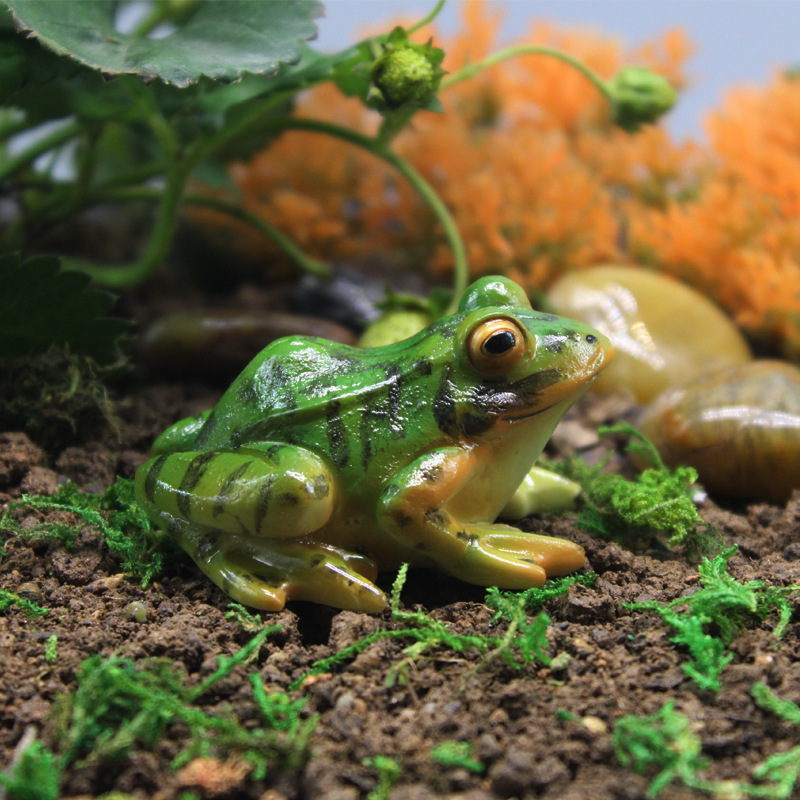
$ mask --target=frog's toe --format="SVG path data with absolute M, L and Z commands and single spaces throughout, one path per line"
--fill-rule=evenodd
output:
M 487 544 L 477 542 L 469 547 L 452 573 L 463 580 L 483 586 L 497 586 L 504 589 L 519 590 L 542 586 L 547 578 L 547 573 L 536 561 L 534 557 L 518 553 L 510 553 Z
M 224 549 L 212 551 L 204 558 L 201 550 L 195 557 L 196 562 L 221 589 L 242 604 L 268 611 L 279 611 L 288 600 L 306 600 L 348 610 L 377 613 L 383 610 L 388 602 L 385 594 L 371 582 L 377 572 L 374 562 L 370 559 L 325 545 L 278 541 L 234 543 L 228 540 Z
M 388 605 L 388 597 L 372 583 L 354 572 L 343 572 L 337 565 L 325 564 L 313 581 L 301 580 L 285 584 L 287 599 L 306 600 L 346 610 L 368 613 L 380 613 Z
M 569 574 L 584 567 L 585 563 L 585 553 L 584 548 L 570 541 L 554 537 L 529 534 L 536 538 L 535 549 L 537 562 L 547 573 L 548 577 L 556 577 Z
M 459 575 L 469 581 L 483 585 L 496 585 L 502 588 L 516 590 L 542 586 L 547 578 L 568 574 L 583 567 L 585 562 L 584 548 L 569 541 L 552 537 L 525 533 L 512 528 L 496 532 L 483 534 L 473 541 L 461 559 Z
M 225 565 L 220 564 L 212 571 L 208 569 L 204 570 L 213 581 L 229 596 L 235 601 L 243 605 L 265 611 L 276 612 L 283 609 L 288 598 L 286 587 L 279 578 L 274 578 L 269 582 L 251 572 L 229 568 Z

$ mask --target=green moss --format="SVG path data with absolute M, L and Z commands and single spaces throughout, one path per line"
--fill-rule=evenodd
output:
M 253 764 L 252 779 L 262 779 L 270 766 L 297 767 L 305 757 L 308 739 L 318 717 L 305 715 L 306 699 L 292 699 L 283 693 L 267 693 L 258 674 L 250 675 L 255 705 L 261 716 L 260 725 L 244 727 L 227 711 L 208 714 L 196 705 L 197 700 L 220 680 L 253 657 L 269 635 L 280 629 L 280 625 L 263 628 L 250 642 L 229 658 L 221 657 L 217 671 L 192 689 L 174 663 L 164 659 L 145 659 L 137 663 L 128 658 L 94 655 L 83 662 L 77 676 L 77 689 L 57 699 L 53 714 L 56 742 L 55 753 L 35 741 L 23 750 L 9 777 L 0 773 L 9 800 L 57 800 L 62 771 L 79 764 L 116 761 L 136 749 L 151 749 L 170 734 L 171 726 L 180 725 L 189 739 L 172 763 L 176 769 L 194 758 L 204 756 L 224 757 L 233 752 Z
M 543 587 L 532 587 L 521 592 L 512 592 L 502 591 L 495 587 L 488 588 L 485 604 L 496 611 L 495 619 L 505 616 L 510 619 L 508 611 L 521 603 L 522 607 L 529 612 L 543 606 L 550 600 L 567 594 L 570 586 L 574 584 L 592 587 L 596 581 L 598 576 L 593 572 L 580 575 L 572 575 L 548 580 Z
M 402 774 L 402 767 L 395 759 L 382 755 L 378 755 L 374 757 L 363 759 L 363 764 L 377 772 L 377 779 L 375 788 L 367 794 L 367 800 L 388 800 L 392 790 Z
M 433 761 L 447 768 L 461 768 L 473 773 L 479 774 L 485 771 L 484 765 L 472 757 L 473 747 L 470 742 L 446 741 L 432 748 L 430 755 Z
M 627 716 L 619 719 L 614 729 L 613 742 L 615 754 L 622 765 L 631 768 L 639 774 L 644 774 L 654 768 L 659 771 L 648 786 L 647 795 L 650 799 L 675 780 L 679 779 L 689 786 L 695 786 L 697 772 L 705 767 L 710 761 L 701 754 L 701 740 L 692 730 L 689 719 L 674 710 L 674 703 L 670 701 L 654 714 L 646 716 Z
M 692 554 L 717 555 L 724 545 L 719 531 L 701 518 L 691 498 L 691 487 L 697 480 L 697 472 L 689 467 L 667 468 L 652 443 L 626 422 L 613 426 L 599 428 L 598 434 L 623 434 L 629 438 L 627 450 L 654 465 L 643 471 L 632 481 L 622 476 L 604 471 L 607 461 L 591 466 L 575 455 L 561 464 L 549 462 L 542 465 L 579 483 L 582 487 L 584 508 L 577 522 L 583 529 L 600 537 L 617 541 L 632 549 L 650 539 L 655 532 L 668 534 L 670 547 L 684 546 Z
M 225 619 L 229 621 L 236 622 L 245 630 L 251 632 L 255 632 L 261 630 L 265 624 L 258 614 L 253 614 L 246 608 L 242 605 L 237 603 L 228 603 L 228 610 L 224 615 Z
M 0 589 L 0 613 L 4 612 L 10 607 L 15 606 L 19 608 L 32 618 L 45 615 L 49 612 L 49 610 L 8 590 Z
M 794 796 L 800 773 L 800 745 L 785 751 L 771 755 L 753 770 L 753 782 L 728 780 L 718 781 L 704 779 L 701 774 L 711 761 L 703 756 L 701 739 L 692 729 L 692 722 L 684 715 L 674 710 L 674 702 L 668 702 L 657 712 L 651 715 L 622 717 L 616 724 L 613 735 L 613 744 L 616 755 L 621 764 L 643 775 L 658 770 L 647 789 L 647 797 L 654 798 L 673 781 L 678 780 L 690 788 L 718 798 L 757 798 L 761 800 L 789 800 Z M 792 702 L 778 698 L 765 684 L 758 683 L 753 686 L 751 694 L 757 705 L 784 720 L 800 727 L 800 708 Z
M 45 642 L 44 652 L 45 660 L 48 664 L 55 664 L 57 660 L 57 653 L 58 637 L 56 634 L 52 634 Z
M 22 752 L 9 775 L 0 772 L 0 787 L 5 787 L 5 794 L 8 800 L 58 800 L 61 773 L 54 754 L 38 741 L 34 741 Z
M 438 648 L 447 649 L 460 654 L 471 654 L 479 658 L 477 669 L 481 669 L 498 660 L 518 669 L 524 665 L 536 661 L 548 664 L 546 632 L 550 619 L 544 612 L 529 622 L 525 613 L 526 604 L 530 602 L 531 595 L 524 592 L 517 595 L 510 593 L 508 597 L 498 594 L 498 615 L 510 620 L 505 636 L 485 636 L 474 634 L 456 634 L 444 623 L 431 617 L 423 611 L 405 611 L 400 609 L 400 596 L 406 577 L 408 565 L 404 564 L 400 568 L 391 593 L 390 604 L 392 620 L 406 626 L 399 629 L 377 631 L 357 641 L 331 656 L 317 661 L 306 674 L 292 684 L 291 688 L 299 687 L 310 675 L 320 674 L 347 662 L 378 641 L 388 639 L 413 640 L 402 652 L 403 658 L 391 666 L 387 676 L 387 686 L 399 679 L 403 681 L 407 665 Z
M 24 430 L 33 439 L 52 454 L 99 431 L 117 428 L 118 421 L 105 384 L 124 367 L 123 361 L 110 365 L 99 364 L 90 356 L 73 352 L 68 347 L 55 345 L 43 353 L 22 358 L 0 358 L 0 416 L 8 430 Z
M 206 714 L 195 702 L 216 683 L 255 655 L 268 636 L 280 628 L 274 626 L 264 629 L 231 658 L 219 658 L 219 668 L 196 687 L 190 688 L 174 663 L 161 659 L 146 659 L 137 663 L 128 658 L 92 656 L 84 662 L 78 674 L 76 691 L 58 699 L 55 714 L 59 765 L 63 769 L 75 764 L 118 760 L 135 749 L 153 749 L 169 732 L 171 726 L 179 724 L 188 731 L 188 741 L 173 761 L 174 769 L 195 758 L 209 756 L 224 757 L 233 751 L 253 765 L 252 778 L 261 779 L 272 765 L 297 766 L 304 756 L 308 738 L 316 722 L 316 717 L 303 718 L 306 699 L 294 700 L 282 693 L 271 694 L 265 691 L 259 675 L 250 675 L 255 705 L 261 716 L 261 725 L 244 727 L 229 713 Z
M 69 547 L 73 545 L 81 527 L 87 523 L 99 530 L 111 552 L 119 559 L 122 569 L 140 580 L 144 589 L 163 568 L 165 548 L 170 547 L 164 534 L 153 526 L 135 499 L 133 480 L 118 477 L 114 485 L 101 494 L 82 493 L 73 485 L 68 483 L 51 496 L 23 496 L 22 500 L 12 503 L 0 520 L 0 532 L 9 532 L 21 538 L 58 541 Z M 77 515 L 82 521 L 76 525 L 57 523 L 39 523 L 23 529 L 14 519 L 13 511 L 21 506 L 43 511 L 63 510 Z
M 703 558 L 699 567 L 699 577 L 702 588 L 691 595 L 680 597 L 666 605 L 653 601 L 622 605 L 630 610 L 654 612 L 676 632 L 670 641 L 688 648 L 692 660 L 682 666 L 684 670 L 700 688 L 717 692 L 720 688 L 719 676 L 733 657 L 726 649 L 740 630 L 751 621 L 762 621 L 777 611 L 778 619 L 774 632 L 777 639 L 781 638 L 793 612 L 790 598 L 800 587 L 769 587 L 762 581 L 737 582 L 727 571 L 728 561 L 738 549 L 734 546 L 713 559 Z
M 771 755 L 755 769 L 753 774 L 755 779 L 764 782 L 765 786 L 756 788 L 764 790 L 771 789 L 770 795 L 765 791 L 758 795 L 751 792 L 751 796 L 763 797 L 778 800 L 787 800 L 793 796 L 800 776 L 800 744 L 786 751 Z M 800 708 L 793 702 L 778 698 L 765 684 L 757 683 L 751 688 L 751 694 L 755 702 L 763 709 L 800 728 Z

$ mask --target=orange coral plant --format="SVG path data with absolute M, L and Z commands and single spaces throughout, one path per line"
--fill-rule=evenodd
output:
M 395 140 L 394 147 L 424 176 L 451 209 L 464 239 L 473 273 L 498 272 L 512 273 L 531 287 L 542 288 L 562 271 L 620 257 L 620 211 L 615 189 L 663 180 L 676 169 L 684 149 L 672 146 L 662 134 L 647 129 L 633 137 L 613 128 L 607 102 L 587 79 L 570 66 L 546 56 L 527 55 L 503 62 L 441 92 L 445 114 L 417 113 L 410 127 Z M 236 165 L 233 174 L 244 207 L 292 236 L 310 254 L 327 260 L 354 259 L 376 253 L 392 254 L 404 266 L 417 265 L 443 273 L 452 267 L 452 256 L 428 206 L 404 180 L 383 163 L 352 146 L 317 133 L 290 132 L 246 164 Z M 610 77 L 624 64 L 646 62 L 679 84 L 687 48 L 683 36 L 673 31 L 660 41 L 626 55 L 618 43 L 593 34 L 569 32 L 538 22 L 522 40 L 567 51 L 604 77 Z M 483 2 L 463 3 L 464 29 L 445 45 L 445 68 L 451 73 L 496 51 L 500 16 Z M 372 134 L 380 120 L 356 100 L 344 98 L 328 84 L 307 93 L 296 112 Z M 277 251 L 258 235 L 237 227 L 236 242 L 251 256 L 273 262 Z M 649 154 L 659 163 L 652 175 L 642 173 L 642 156 Z M 616 187 L 609 184 L 609 162 L 613 162 Z M 415 37 L 424 41 L 432 32 L 423 29 Z
M 717 300 L 754 338 L 779 344 L 787 355 L 796 358 L 800 353 L 800 104 L 800 79 L 778 74 L 765 89 L 740 89 L 729 94 L 722 109 L 711 114 L 708 120 L 711 148 L 694 197 L 685 201 L 671 200 L 661 209 L 632 209 L 630 213 L 631 251 L 657 267 L 678 276 Z
M 673 142 L 663 125 L 649 126 L 632 135 L 613 126 L 608 103 L 587 78 L 565 63 L 543 55 L 523 55 L 498 64 L 441 90 L 444 115 L 420 112 L 392 144 L 438 192 L 454 216 L 465 242 L 472 273 L 508 273 L 532 290 L 543 290 L 562 272 L 611 261 L 640 262 L 674 274 L 716 299 L 752 335 L 780 342 L 788 353 L 800 354 L 800 166 L 800 79 L 778 76 L 766 90 L 738 91 L 709 120 L 711 147 Z M 247 164 L 238 164 L 233 173 L 244 207 L 287 233 L 312 255 L 327 260 L 357 260 L 380 252 L 404 268 L 416 266 L 443 276 L 452 266 L 452 255 L 432 212 L 415 191 L 386 164 L 348 144 L 316 133 L 289 132 Z M 690 48 L 681 31 L 669 31 L 659 39 L 626 53 L 619 43 L 595 33 L 568 31 L 539 21 L 521 40 L 565 51 L 607 79 L 627 64 L 646 64 L 680 87 Z M 445 43 L 445 69 L 451 73 L 496 51 L 501 16 L 484 2 L 465 2 L 462 31 Z M 329 84 L 304 95 L 295 114 L 329 121 L 372 134 L 381 120 L 357 101 L 343 97 Z M 277 252 L 260 236 L 237 229 L 238 243 L 253 257 L 274 261 Z M 426 40 L 432 31 L 423 29 L 416 38 Z

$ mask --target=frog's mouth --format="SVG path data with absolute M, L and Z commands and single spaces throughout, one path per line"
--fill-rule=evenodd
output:
M 529 411 L 520 413 L 509 413 L 500 417 L 503 421 L 511 423 L 522 421 L 538 416 L 557 408 L 563 406 L 564 410 L 584 394 L 594 381 L 596 376 L 593 377 L 577 386 L 575 391 L 569 391 L 554 401 L 544 406 L 535 408 Z
M 580 373 L 566 378 L 559 369 L 547 370 L 527 377 L 509 386 L 506 392 L 496 392 L 493 399 L 498 406 L 506 405 L 499 414 L 500 419 L 506 422 L 520 421 L 541 415 L 559 406 L 572 404 L 588 390 L 602 371 L 613 359 L 613 349 L 603 349 L 597 351 Z M 545 405 L 537 405 L 536 400 L 545 400 Z M 508 399 L 506 403 L 501 402 L 505 393 Z M 554 395 L 548 402 L 547 393 Z
M 503 421 L 510 422 L 515 422 L 525 420 L 543 414 L 548 411 L 565 402 L 565 399 L 563 399 L 554 402 L 549 405 L 534 410 L 527 413 L 515 414 L 509 414 L 503 417 L 502 416 Z M 568 400 L 572 400 L 571 396 Z

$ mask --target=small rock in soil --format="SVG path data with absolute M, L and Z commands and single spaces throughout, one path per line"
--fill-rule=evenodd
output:
M 19 482 L 29 471 L 32 467 L 43 466 L 46 462 L 46 456 L 43 450 L 36 446 L 24 433 L 17 432 L 0 433 L 0 487 L 5 488 Z

